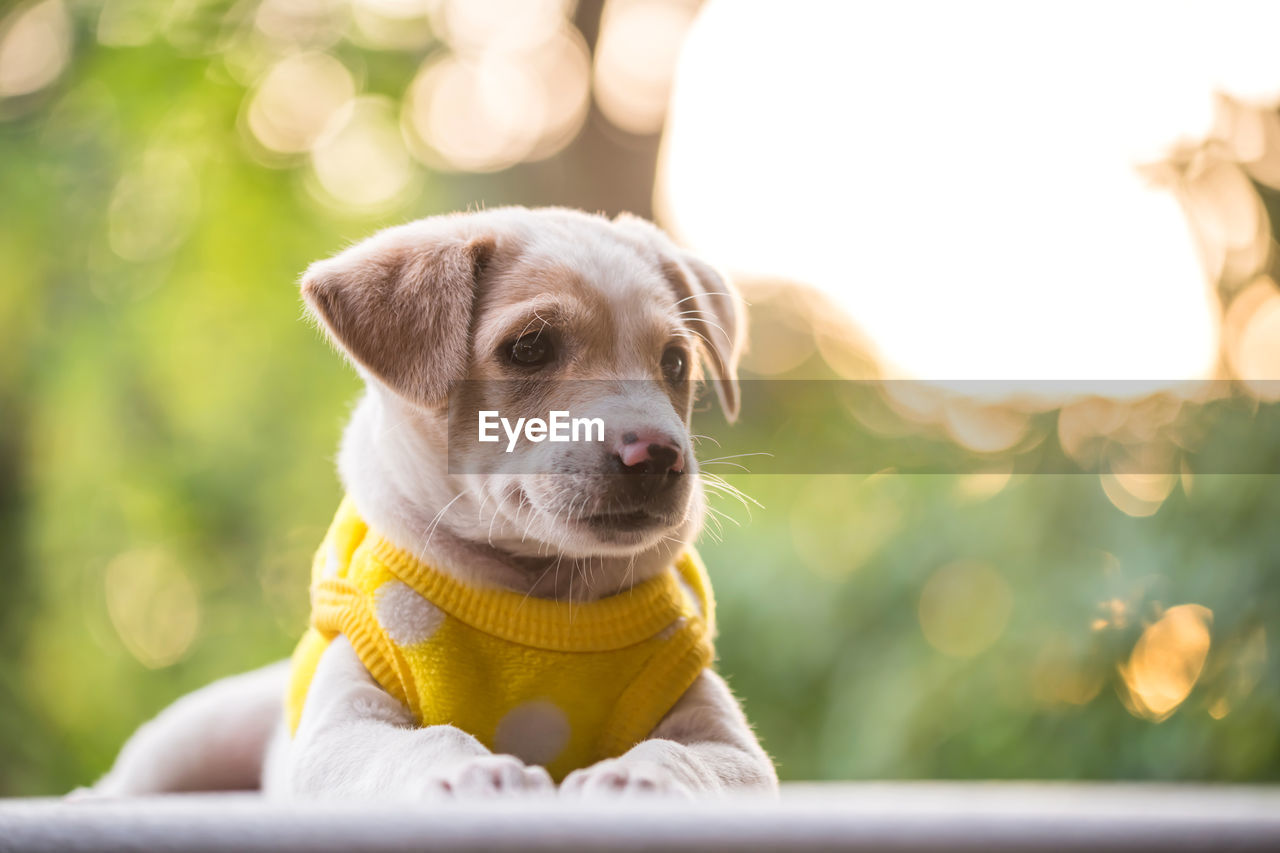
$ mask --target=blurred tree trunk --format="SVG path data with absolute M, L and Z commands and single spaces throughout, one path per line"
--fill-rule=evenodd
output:
M 505 204 L 560 205 L 613 215 L 625 211 L 652 219 L 652 203 L 661 131 L 648 135 L 633 135 L 617 128 L 607 120 L 592 97 L 585 126 L 573 142 L 558 154 L 544 161 L 524 164 L 490 175 L 457 175 L 441 180 L 460 208 L 482 204 L 489 207 Z M 598 43 L 604 0 L 579 0 L 573 22 L 581 32 L 593 57 Z

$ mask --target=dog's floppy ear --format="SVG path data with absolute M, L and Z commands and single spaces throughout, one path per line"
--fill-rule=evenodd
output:
M 301 290 L 305 303 L 331 339 L 356 364 L 409 401 L 426 405 L 444 399 L 452 383 L 467 374 L 472 309 L 475 301 L 477 279 L 495 247 L 492 236 L 471 237 L 408 225 L 386 230 L 329 259 L 312 264 L 302 277 Z
M 657 250 L 660 269 L 676 295 L 677 309 L 688 326 L 698 337 L 710 363 L 717 393 L 727 419 L 733 423 L 739 413 L 740 399 L 737 371 L 745 340 L 746 313 L 743 300 L 729 279 L 689 252 L 680 249 L 652 223 L 629 214 L 621 214 L 614 222 L 626 232 L 643 239 L 646 245 Z
M 716 378 L 716 390 L 729 423 L 736 420 L 740 407 L 740 395 L 737 371 L 745 340 L 745 308 L 739 293 L 726 277 L 692 254 L 681 252 L 681 262 L 691 275 L 678 268 L 667 270 L 668 277 L 676 287 L 679 299 L 689 300 L 680 305 L 681 311 L 693 310 L 699 313 L 687 315 L 689 324 L 699 335 L 709 356 Z

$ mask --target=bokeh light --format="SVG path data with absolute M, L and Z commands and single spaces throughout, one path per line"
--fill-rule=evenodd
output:
M 962 475 L 956 480 L 956 494 L 963 502 L 978 502 L 988 500 L 1001 493 L 1014 479 L 1011 465 L 1004 470 L 984 472 Z
M 124 646 L 137 661 L 150 669 L 172 665 L 183 657 L 196 637 L 200 616 L 199 598 L 194 584 L 173 555 L 161 549 L 127 552 L 115 558 L 106 568 L 104 578 L 107 607 L 111 622 Z
M 342 35 L 350 4 L 344 0 L 262 0 L 253 16 L 254 25 L 259 32 L 278 44 L 292 46 L 301 46 L 313 49 L 333 45 Z M 301 97 L 307 97 L 308 93 L 301 86 L 296 93 Z
M 319 53 L 302 53 L 289 56 L 274 65 L 258 86 L 249 103 L 247 118 L 248 127 L 256 141 L 272 152 L 287 154 L 303 153 L 311 149 L 335 114 L 355 97 L 356 91 L 355 81 L 345 66 L 332 56 Z
M 1280 290 L 1273 287 L 1267 295 L 1254 306 L 1239 338 L 1230 351 L 1233 367 L 1244 383 L 1260 398 L 1274 401 L 1280 398 L 1280 348 Z
M 960 445 L 980 453 L 993 453 L 1009 449 L 1019 442 L 1026 434 L 1029 426 L 1026 417 L 1016 412 L 992 406 L 977 405 L 965 400 L 953 400 L 944 408 L 943 421 L 949 434 Z
M 19 7 L 0 21 L 0 99 L 28 95 L 48 86 L 61 75 L 70 57 L 71 39 L 71 25 L 64 3 L 60 0 L 45 0 L 41 2 Z
M 1120 665 L 1119 670 L 1126 692 L 1126 702 L 1132 713 L 1158 722 L 1164 720 L 1184 702 L 1199 679 L 1209 652 L 1211 641 L 1212 612 L 1207 608 L 1194 604 L 1183 604 L 1170 608 L 1144 630 L 1126 663 Z
M 351 35 L 354 42 L 362 46 L 380 50 L 417 51 L 431 47 L 437 41 L 436 25 L 432 22 L 431 13 L 439 9 L 440 4 L 429 0 L 351 0 L 350 11 L 353 26 Z
M 96 31 L 96 38 L 100 44 L 112 47 L 137 47 L 147 44 L 157 36 L 164 21 L 165 9 L 161 4 L 138 3 L 133 0 L 102 0 L 98 17 Z
M 878 474 L 865 478 L 830 476 L 812 477 L 790 511 L 792 541 L 805 566 L 818 576 L 840 578 L 859 570 L 886 544 L 901 532 L 903 516 L 899 503 L 903 486 L 893 476 Z M 850 523 L 851 518 L 857 518 L 857 524 Z
M 537 133 L 530 128 L 539 120 L 539 93 L 514 64 L 500 55 L 492 55 L 482 63 L 469 63 L 455 56 L 447 56 L 424 64 L 406 96 L 405 124 L 414 139 L 426 148 L 414 148 L 428 164 L 476 171 L 499 170 L 515 164 L 533 147 Z
M 579 33 L 566 27 L 553 30 L 544 41 L 514 51 L 491 49 L 472 54 L 447 54 L 426 60 L 406 93 L 403 118 L 406 135 L 419 159 L 436 168 L 471 171 L 496 171 L 526 160 L 538 160 L 552 155 L 569 143 L 581 127 L 587 111 L 589 58 Z
M 373 211 L 391 208 L 407 199 L 417 174 L 401 137 L 393 103 L 388 99 L 376 96 L 363 96 L 344 105 L 331 119 L 325 131 L 316 141 L 311 152 L 312 167 L 323 200 L 349 209 Z
M 563 18 L 572 5 L 570 0 L 442 0 L 435 4 L 434 18 L 442 36 L 455 50 L 465 53 L 484 50 L 520 51 L 532 48 L 551 39 L 562 26 Z
M 947 656 L 961 658 L 973 657 L 990 647 L 1004 633 L 1013 605 L 1012 591 L 1002 575 L 991 566 L 978 561 L 959 561 L 941 567 L 930 576 L 920 595 L 918 610 L 919 623 L 925 637 L 932 646 Z
M 805 293 L 799 286 L 791 283 L 767 283 L 757 282 L 751 284 L 749 298 L 755 312 L 767 312 L 776 322 L 759 325 L 753 332 L 751 345 L 743 355 L 742 369 L 755 376 L 773 376 L 790 372 L 800 367 L 815 353 L 817 345 L 813 330 L 816 317 L 821 315 L 802 299 L 796 300 L 797 293 Z M 842 337 L 847 341 L 847 329 Z
M 688 0 L 610 0 L 605 5 L 601 20 L 601 35 L 594 62 L 594 94 L 604 115 L 619 128 L 635 134 L 655 133 L 662 130 L 678 55 L 686 32 L 693 19 L 697 4 Z
M 198 215 L 200 200 L 198 180 L 187 158 L 181 151 L 159 148 L 146 153 L 136 168 L 126 173 L 117 184 L 111 197 L 108 214 L 109 242 L 112 250 L 123 259 L 138 262 L 153 260 L 171 254 L 187 236 Z

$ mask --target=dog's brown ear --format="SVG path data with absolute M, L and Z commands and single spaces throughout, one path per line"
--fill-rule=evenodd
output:
M 699 337 L 708 356 L 716 379 L 715 386 L 727 420 L 731 423 L 736 420 L 740 407 L 740 392 L 737 372 L 745 338 L 745 310 L 741 297 L 726 277 L 692 254 L 681 252 L 678 264 L 664 263 L 664 271 L 676 290 L 678 299 L 686 300 L 679 305 L 679 310 L 688 312 L 686 319 L 690 327 Z
M 336 346 L 354 362 L 392 390 L 411 401 L 426 405 L 442 401 L 453 382 L 464 377 L 468 368 L 470 325 L 478 277 L 494 249 L 494 238 L 431 233 L 406 225 L 380 233 L 332 258 L 312 264 L 302 277 L 301 290 L 305 303 Z
M 718 396 L 727 419 L 731 422 L 736 420 L 740 407 L 738 368 L 746 337 L 746 314 L 743 300 L 729 279 L 689 252 L 680 249 L 656 226 L 643 219 L 623 213 L 614 222 L 626 232 L 640 239 L 657 251 L 660 268 L 676 295 L 677 307 L 688 327 L 697 336 L 710 363 Z

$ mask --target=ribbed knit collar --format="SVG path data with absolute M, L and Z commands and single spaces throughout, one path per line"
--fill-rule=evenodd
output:
M 508 590 L 476 588 L 463 583 L 396 546 L 366 525 L 365 539 L 352 558 L 376 560 L 399 579 L 443 611 L 478 630 L 512 642 L 549 650 L 573 652 L 596 652 L 628 647 L 657 635 L 681 617 L 692 612 L 677 575 L 696 571 L 694 555 L 683 552 L 672 566 L 656 576 L 612 596 L 586 602 L 567 602 L 537 598 Z

